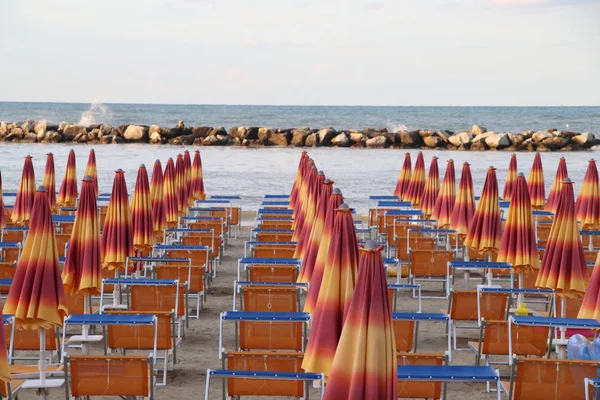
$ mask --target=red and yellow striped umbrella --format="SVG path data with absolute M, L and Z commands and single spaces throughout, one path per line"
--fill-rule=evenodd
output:
M 507 262 L 512 264 L 514 272 L 526 272 L 540 269 L 539 255 L 536 237 L 535 227 L 530 199 L 525 176 L 521 172 L 518 176 L 511 194 L 512 198 L 500 244 L 497 262 Z
M 582 304 L 577 317 L 579 318 L 600 320 L 600 253 L 596 260 L 590 280 L 584 296 Z
M 192 167 L 192 183 L 191 187 L 193 192 L 193 198 L 196 200 L 206 200 L 206 195 L 203 181 L 203 177 L 202 164 L 200 152 L 196 149 Z
M 576 218 L 573 185 L 568 177 L 563 183 L 558 202 L 558 207 L 550 231 L 540 270 L 536 282 L 536 286 L 544 288 L 554 289 L 558 295 L 568 298 L 574 298 L 583 296 L 589 279 L 578 224 Z
M 333 186 L 334 182 L 326 179 L 323 183 L 315 214 L 314 220 L 309 233 L 308 234 L 308 238 L 305 243 L 305 248 L 304 255 L 302 260 L 301 267 L 297 281 L 307 283 L 311 282 L 320 242 L 322 239 L 329 200 L 330 197 L 333 191 Z
M 32 212 L 32 208 L 34 203 L 34 199 L 36 195 L 35 188 L 35 179 L 32 161 L 32 157 L 28 155 L 25 159 L 22 175 L 15 201 L 12 213 L 12 221 L 17 225 L 23 226 L 28 225 Z
M 456 198 L 456 186 L 454 160 L 448 160 L 446 169 L 440 192 L 439 192 L 432 215 L 432 218 L 438 220 L 438 228 L 445 229 L 449 227 L 451 221 L 451 217 Z
M 407 188 L 403 200 L 411 202 L 413 206 L 418 208 L 420 204 L 421 199 L 423 195 L 425 184 L 425 171 L 423 153 L 419 152 L 416 160 L 415 167 L 413 171 Z
M 296 203 L 301 184 L 305 171 L 305 166 L 307 162 L 308 158 L 308 154 L 305 150 L 301 154 L 301 156 L 295 178 L 289 199 L 290 201 L 290 208 L 294 210 Z
M 66 292 L 72 294 L 78 293 L 85 295 L 99 295 L 102 281 L 100 239 L 100 227 L 94 181 L 87 175 L 82 182 L 81 194 L 71 235 L 62 274 L 62 278 Z
M 58 207 L 56 199 L 55 174 L 55 169 L 53 155 L 52 153 L 48 153 L 45 167 L 45 171 L 43 179 L 42 184 L 46 189 L 48 197 L 49 205 L 52 213 L 55 214 L 58 212 Z
M 317 211 L 318 202 L 325 178 L 323 171 L 318 171 L 309 189 L 307 201 L 304 210 L 304 221 L 301 232 L 297 240 L 296 250 L 294 254 L 294 258 L 304 259 L 305 253 L 307 249 L 310 236 L 313 225 L 314 224 Z
M 528 186 L 529 192 L 531 199 L 533 209 L 543 209 L 545 205 L 545 191 L 543 170 L 541 157 L 540 153 L 536 153 L 530 174 L 528 180 Z
M 506 177 L 504 186 L 503 197 L 504 201 L 510 202 L 512 197 L 512 193 L 517 179 L 517 156 L 513 153 L 510 160 L 509 166 Z
M 6 226 L 6 212 L 3 199 L 2 177 L 1 171 L 0 169 L 0 229 Z
M 145 255 L 149 255 L 152 248 L 155 243 L 154 226 L 152 214 L 152 205 L 151 201 L 148 177 L 146 168 L 143 163 L 139 168 L 134 192 L 130 204 L 133 235 L 133 245 L 135 250 L 141 254 Z
M 406 152 L 404 160 L 397 182 L 396 187 L 393 194 L 400 197 L 402 199 L 408 187 L 411 177 L 411 169 L 412 167 L 411 162 L 411 158 L 410 153 Z
M 564 157 L 561 157 L 558 166 L 555 178 L 551 188 L 545 208 L 546 211 L 550 211 L 555 213 L 558 206 L 558 200 L 562 186 L 563 181 L 568 178 L 568 174 L 566 160 Z
M 125 178 L 123 170 L 116 170 L 111 196 L 102 233 L 101 241 L 102 259 L 102 267 L 111 270 L 124 270 L 127 260 L 127 258 L 134 255 L 132 222 L 131 218 L 128 195 Z
M 53 327 L 62 326 L 64 317 L 68 314 L 66 298 L 60 273 L 59 261 L 52 217 L 45 189 L 42 185 L 36 192 L 28 233 L 13 279 L 3 311 L 6 314 L 11 314 L 15 316 L 17 326 L 27 329 L 47 329 Z
M 430 218 L 434 210 L 436 201 L 439 194 L 440 189 L 439 174 L 438 161 L 438 157 L 434 156 L 431 162 L 427 180 L 420 202 L 420 208 L 424 213 L 425 218 Z
M 187 193 L 185 173 L 185 169 L 183 157 L 181 154 L 178 154 L 175 166 L 176 191 L 178 208 L 178 215 L 182 216 L 186 215 L 188 206 L 187 199 Z
M 327 249 L 321 284 L 317 291 L 317 298 L 314 308 L 314 314 L 308 342 L 302 365 L 303 370 L 310 372 L 318 371 L 329 375 L 346 316 L 349 309 L 358 273 L 359 255 L 353 219 L 352 210 L 346 204 L 342 204 L 330 214 L 334 215 L 330 243 Z M 311 283 L 309 294 L 314 290 Z M 333 200 L 336 195 L 332 195 L 329 200 Z
M 90 149 L 90 150 L 86 167 L 84 174 L 84 176 L 89 176 L 92 180 L 92 184 L 94 188 L 96 196 L 98 196 L 99 190 L 98 188 L 97 169 L 95 153 L 94 149 Z
M 176 186 L 176 182 L 175 165 L 172 158 L 169 158 L 164 173 L 164 185 L 163 187 L 164 193 L 165 211 L 167 226 L 174 229 L 178 224 L 178 202 Z
M 150 187 L 150 195 L 152 212 L 153 228 L 156 239 L 161 241 L 163 237 L 164 231 L 167 227 L 167 223 L 165 203 L 162 167 L 160 160 L 155 160 Z
M 70 150 L 64 177 L 60 187 L 57 199 L 58 205 L 61 207 L 72 207 L 76 206 L 78 193 L 77 192 L 77 183 L 76 164 L 75 151 Z
M 10 382 L 11 378 L 11 374 L 6 346 L 0 346 L 0 381 L 6 382 Z M 0 331 L 0 342 L 6 343 L 5 328 Z M 0 317 L 4 321 L 4 316 L 0 308 Z
M 185 185 L 187 196 L 187 206 L 190 207 L 194 204 L 194 194 L 192 184 L 192 164 L 190 154 L 188 150 L 185 150 L 183 157 L 184 163 L 185 181 Z
M 303 180 L 300 188 L 293 215 L 293 219 L 292 228 L 294 232 L 292 236 L 292 241 L 298 241 L 302 233 L 309 201 L 310 201 L 309 194 L 313 189 L 317 179 L 318 171 L 312 162 L 307 168 L 306 175 Z
M 453 209 L 450 224 L 450 229 L 457 231 L 459 238 L 463 238 L 467 235 L 469 227 L 473 219 L 475 212 L 475 204 L 472 177 L 469 164 L 465 162 L 462 168 L 461 177 L 455 203 Z
M 495 168 L 491 167 L 488 169 L 486 178 L 477 208 L 464 242 L 465 246 L 469 247 L 481 254 L 490 254 L 498 251 L 501 237 L 501 219 L 499 203 L 498 185 L 495 171 Z
M 583 230 L 595 230 L 600 228 L 600 185 L 597 167 L 594 159 L 588 161 L 588 166 L 575 206 L 577 219 L 581 224 Z
M 396 346 L 392 321 L 391 306 L 387 292 L 387 284 L 382 253 L 383 246 L 378 246 L 374 241 L 368 241 L 360 251 L 359 270 L 355 288 L 336 351 L 323 400 L 385 399 L 390 400 L 398 398 Z

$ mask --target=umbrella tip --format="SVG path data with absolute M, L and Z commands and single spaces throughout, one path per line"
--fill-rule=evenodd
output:
M 84 175 L 83 181 L 92 181 L 92 177 L 90 175 L 86 175 L 85 177 Z
M 566 183 L 570 183 L 572 182 L 570 178 L 566 177 L 568 178 L 565 178 L 563 182 Z
M 453 159 L 450 159 L 446 162 L 451 163 L 455 162 L 454 161 Z
M 365 250 L 375 250 L 378 246 L 377 242 L 376 242 L 373 240 L 370 239 L 365 242 L 364 247 Z
M 161 160 L 157 159 L 156 158 L 155 163 L 160 163 L 160 161 Z
M 118 173 L 124 173 L 124 170 L 123 170 L 119 168 L 119 169 L 114 172 Z
M 523 177 L 524 179 L 525 176 L 523 172 L 519 172 L 521 173 L 518 173 L 518 177 Z
M 341 195 L 342 195 L 342 193 L 340 189 L 338 188 L 334 188 L 332 194 Z
M 342 203 L 338 208 L 339 209 L 346 210 L 350 208 L 346 203 Z
M 45 186 L 41 185 L 39 186 L 38 186 L 36 191 L 39 192 L 46 192 L 46 190 Z
M 323 183 L 326 184 L 330 184 L 331 183 L 330 179 L 326 178 Z
M 318 173 L 320 175 L 324 175 L 324 172 L 321 170 L 319 170 Z
M 144 166 L 146 165 L 142 163 L 141 165 L 140 163 L 140 168 L 147 168 Z

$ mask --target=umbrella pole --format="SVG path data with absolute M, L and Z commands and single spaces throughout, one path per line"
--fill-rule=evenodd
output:
M 491 286 L 492 284 L 493 276 L 493 272 L 491 268 L 488 268 L 487 273 L 487 286 Z M 491 262 L 491 252 L 488 252 L 487 255 L 487 261 L 490 262 Z
M 46 334 L 45 329 L 39 327 L 40 343 L 40 357 L 39 368 L 40 382 L 42 386 L 45 385 L 46 371 L 46 359 L 45 355 L 46 351 Z M 46 396 L 40 393 L 40 398 L 45 398 Z M 43 394 L 43 391 L 39 392 Z
M 523 271 L 520 271 L 518 276 L 519 282 L 519 288 L 522 289 L 523 289 L 524 283 L 524 275 Z M 519 293 L 518 298 L 518 302 L 517 304 L 519 309 L 523 304 L 524 300 L 524 296 L 523 293 Z
M 566 358 L 566 328 L 561 326 L 560 331 L 560 338 L 561 344 L 558 348 L 558 358 L 562 359 Z M 567 302 L 566 297 L 562 296 L 561 297 L 561 318 L 566 318 L 566 312 Z M 565 343 L 564 345 L 562 344 Z

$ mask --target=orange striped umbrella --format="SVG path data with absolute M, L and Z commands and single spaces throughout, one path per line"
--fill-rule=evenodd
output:
M 581 307 L 578 314 L 578 318 L 592 318 L 600 321 L 600 252 L 598 257 L 597 257 L 589 283 L 585 293 Z
M 313 162 L 307 168 L 307 172 L 305 177 L 302 182 L 293 215 L 294 220 L 292 226 L 294 232 L 292 236 L 292 241 L 298 241 L 301 236 L 306 216 L 306 211 L 310 200 L 309 193 L 313 190 L 316 183 L 318 172 Z
M 99 192 L 98 186 L 97 173 L 97 169 L 95 153 L 94 149 L 90 149 L 89 155 L 85 171 L 83 176 L 88 176 L 92 179 L 92 183 L 95 191 L 97 197 Z
M 83 180 L 80 199 L 78 204 L 77 211 L 62 273 L 62 278 L 66 292 L 71 294 L 100 295 L 100 287 L 102 282 L 100 240 L 100 227 L 94 181 L 87 175 Z
M 550 211 L 555 213 L 558 206 L 558 200 L 563 181 L 568 177 L 568 173 L 567 169 L 566 160 L 564 157 L 561 157 L 558 166 L 555 178 L 553 183 L 551 189 L 545 208 L 546 211 Z
M 178 154 L 175 166 L 176 191 L 178 207 L 178 215 L 182 216 L 186 215 L 188 205 L 187 204 L 187 194 L 185 174 L 185 169 L 183 157 L 181 154 Z
M 6 212 L 4 204 L 3 197 L 2 179 L 1 170 L 0 171 L 0 228 L 2 228 L 6 226 Z
M 15 201 L 12 213 L 12 219 L 13 223 L 23 226 L 28 225 L 32 213 L 32 209 L 34 202 L 35 194 L 35 179 L 32 161 L 32 157 L 28 155 L 25 159 L 22 175 Z
M 11 378 L 10 365 L 9 367 L 8 356 L 6 346 L 0 346 L 0 381 L 10 382 Z M 5 333 L 5 329 L 0 329 L 0 339 L 1 343 L 6 343 Z M 1 309 L 0 308 L 0 318 L 5 319 Z
M 357 278 L 358 270 L 359 255 L 353 219 L 352 210 L 346 204 L 342 204 L 329 215 L 334 215 L 330 242 L 325 255 L 326 256 L 320 288 L 317 288 L 317 299 L 314 306 L 314 314 L 308 342 L 302 365 L 303 370 L 310 372 L 318 371 L 329 375 L 346 316 L 348 312 Z M 309 296 L 316 289 L 310 283 Z M 330 199 L 332 205 L 336 195 L 332 195 Z
M 438 161 L 438 157 L 434 156 L 431 162 L 427 180 L 420 202 L 420 207 L 423 212 L 425 217 L 430 218 L 434 210 L 436 201 L 439 194 L 440 189 L 439 174 Z
M 3 312 L 15 316 L 17 326 L 27 329 L 46 329 L 62 325 L 64 317 L 68 314 L 66 298 L 60 273 L 58 254 L 52 218 L 45 188 L 41 185 L 35 194 L 35 198 L 27 237 L 16 269 Z
M 163 188 L 164 192 L 165 210 L 166 219 L 168 227 L 173 228 L 178 225 L 178 201 L 176 187 L 176 183 L 175 166 L 172 158 L 169 158 L 164 173 L 164 184 Z
M 311 282 L 311 278 L 313 274 L 315 264 L 320 242 L 322 239 L 329 200 L 333 190 L 333 186 L 334 182 L 326 179 L 323 183 L 315 214 L 314 221 L 308 234 L 308 238 L 305 243 L 305 249 L 297 282 Z
M 70 150 L 64 177 L 59 190 L 57 201 L 60 207 L 72 207 L 76 206 L 78 193 L 77 192 L 77 183 L 76 164 L 75 151 Z
M 461 178 L 455 202 L 450 221 L 450 229 L 456 230 L 458 235 L 463 238 L 467 235 L 469 227 L 475 213 L 475 204 L 473 186 L 472 177 L 469 164 L 465 162 L 462 167 Z
M 515 272 L 524 272 L 538 270 L 540 266 L 534 222 L 531 204 L 525 176 L 521 172 L 518 176 L 512 192 L 512 199 L 510 204 L 506 221 L 500 244 L 497 262 L 506 262 L 511 263 Z
M 162 168 L 160 160 L 155 160 L 150 187 L 150 195 L 152 212 L 153 228 L 157 240 L 161 241 L 165 230 L 167 226 L 166 210 L 164 192 L 164 186 Z
M 202 164 L 200 152 L 196 149 L 192 167 L 192 182 L 191 186 L 193 194 L 193 198 L 196 200 L 206 200 L 206 195 L 203 181 L 203 177 Z
M 432 218 L 438 220 L 438 227 L 445 229 L 449 227 L 451 221 L 451 217 L 456 198 L 456 191 L 455 172 L 454 161 L 451 159 L 448 161 L 441 189 L 437 198 L 434 209 L 432 214 Z
M 541 157 L 540 153 L 536 153 L 530 174 L 528 180 L 528 187 L 531 199 L 533 209 L 543 209 L 545 205 L 545 194 L 544 179 L 542 163 Z
M 589 160 L 588 166 L 575 206 L 577 219 L 584 230 L 592 230 L 600 228 L 600 184 L 595 160 Z
M 407 189 L 411 178 L 411 169 L 412 167 L 411 162 L 411 158 L 410 153 L 406 152 L 404 160 L 397 182 L 393 195 L 401 197 L 402 199 Z
M 155 243 L 154 228 L 152 213 L 152 205 L 151 201 L 148 177 L 146 168 L 143 163 L 139 168 L 135 188 L 130 204 L 133 235 L 133 245 L 135 250 L 141 254 L 148 255 Z
M 194 204 L 194 194 L 192 184 L 192 164 L 190 154 L 188 150 L 185 150 L 183 157 L 184 163 L 185 181 L 185 185 L 187 196 L 187 206 L 190 207 Z
M 423 153 L 419 152 L 416 160 L 415 167 L 413 171 L 407 188 L 405 193 L 404 200 L 411 202 L 414 207 L 419 207 L 420 203 L 423 193 L 425 185 L 425 171 Z
M 379 246 L 373 241 L 368 241 L 360 251 L 359 270 L 355 288 L 336 351 L 323 400 L 384 399 L 390 400 L 398 398 L 396 350 L 390 303 L 387 292 L 387 284 L 382 254 L 383 246 Z
M 132 222 L 131 217 L 124 171 L 119 169 L 115 173 L 112 191 L 101 238 L 102 262 L 102 267 L 111 270 L 121 270 L 125 268 L 127 258 L 134 255 Z
M 301 184 L 305 171 L 305 166 L 307 162 L 308 158 L 308 154 L 306 151 L 302 151 L 298 167 L 291 192 L 290 193 L 290 208 L 293 209 L 295 208 L 296 202 Z
M 42 185 L 46 188 L 50 208 L 52 213 L 55 214 L 58 212 L 58 206 L 56 200 L 55 175 L 55 170 L 53 154 L 48 152 L 44 176 L 42 181 Z
M 511 156 L 511 158 L 505 181 L 503 196 L 503 200 L 510 202 L 512 197 L 512 193 L 517 179 L 517 156 L 513 153 Z
M 558 207 L 550 231 L 540 270 L 536 282 L 536 286 L 544 288 L 554 289 L 559 296 L 571 298 L 580 297 L 585 293 L 587 284 L 589 279 L 578 224 L 576 218 L 573 185 L 568 177 L 563 183 L 558 202 Z
M 298 237 L 296 248 L 294 255 L 295 258 L 304 259 L 310 237 L 311 231 L 316 217 L 318 202 L 325 178 L 323 171 L 318 171 L 309 190 L 309 195 L 306 204 L 304 215 L 305 216 L 304 221 L 300 235 Z

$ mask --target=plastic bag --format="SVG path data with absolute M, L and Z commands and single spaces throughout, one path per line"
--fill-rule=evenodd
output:
M 575 360 L 591 360 L 590 350 L 590 346 L 591 342 L 587 338 L 580 334 L 574 334 L 568 341 L 567 345 L 568 359 Z M 596 344 L 600 346 L 600 343 Z

